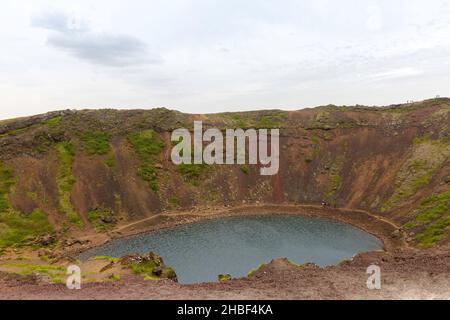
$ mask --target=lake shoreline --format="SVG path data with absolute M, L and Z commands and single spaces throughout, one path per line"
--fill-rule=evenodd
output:
M 389 252 L 402 248 L 408 247 L 400 228 L 392 223 L 382 218 L 365 211 L 339 208 L 333 208 L 310 205 L 261 204 L 259 205 L 249 205 L 227 208 L 197 208 L 195 212 L 178 211 L 166 212 L 134 222 L 130 224 L 119 226 L 105 235 L 92 235 L 83 237 L 80 239 L 90 241 L 89 245 L 82 248 L 78 248 L 69 254 L 77 255 L 94 248 L 109 243 L 110 241 L 134 236 L 161 230 L 165 230 L 203 221 L 233 217 L 259 216 L 270 215 L 295 215 L 313 218 L 323 218 L 333 220 L 351 225 L 368 233 L 376 237 L 382 242 L 384 250 Z
M 296 264 L 314 263 L 322 267 L 333 266 L 344 260 L 349 260 L 361 252 L 384 251 L 381 240 L 370 234 L 349 224 L 327 218 L 309 217 L 303 215 L 279 214 L 229 216 L 215 219 L 207 219 L 173 228 L 150 232 L 113 240 L 106 244 L 84 252 L 76 258 L 83 262 L 100 257 L 120 258 L 132 254 L 145 254 L 151 251 L 162 257 L 167 265 L 176 270 L 178 280 L 180 284 L 191 284 L 217 281 L 218 274 L 229 274 L 233 277 L 243 277 L 256 267 L 275 258 L 286 258 Z

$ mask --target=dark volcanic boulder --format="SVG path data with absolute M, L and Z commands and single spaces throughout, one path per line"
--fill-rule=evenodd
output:
M 151 278 L 169 279 L 173 281 L 177 282 L 177 276 L 174 270 L 170 267 L 166 266 L 162 258 L 158 255 L 152 252 L 141 255 L 136 253 L 125 256 L 120 259 L 120 264 L 127 267 L 131 268 L 135 274 L 142 275 L 146 278 L 150 277 Z

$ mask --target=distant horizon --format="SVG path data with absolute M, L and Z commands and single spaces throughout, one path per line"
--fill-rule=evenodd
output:
M 437 97 L 427 98 L 420 100 L 411 100 L 400 103 L 392 103 L 380 105 L 354 104 L 339 104 L 331 103 L 312 106 L 306 106 L 299 108 L 269 108 L 271 107 L 263 108 L 258 108 L 243 110 L 223 111 L 199 113 L 182 111 L 178 109 L 164 106 L 159 106 L 144 108 L 135 107 L 125 108 L 104 107 L 92 108 L 87 107 L 85 108 L 77 108 L 69 107 L 50 110 L 38 113 L 9 118 L 0 118 L 0 121 L 11 120 L 36 116 L 54 112 L 75 111 L 99 111 L 103 110 L 126 111 L 133 111 L 152 110 L 162 108 L 172 111 L 179 112 L 186 114 L 191 114 L 212 115 L 226 113 L 243 113 L 248 112 L 271 111 L 281 111 L 292 112 L 329 106 L 344 107 L 356 107 L 379 108 L 401 105 L 405 105 L 417 103 L 438 99 L 450 99 L 450 96 L 435 96 Z

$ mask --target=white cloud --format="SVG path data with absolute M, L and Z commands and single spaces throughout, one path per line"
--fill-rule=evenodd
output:
M 147 49 L 147 45 L 142 41 L 134 36 L 93 32 L 86 21 L 70 15 L 63 11 L 58 11 L 52 10 L 41 14 L 33 18 L 32 23 L 33 26 L 42 28 L 52 31 L 48 38 L 48 44 L 56 48 L 64 51 L 79 59 L 87 61 L 94 64 L 112 67 L 126 67 L 132 65 L 150 63 L 157 63 L 161 61 L 160 57 L 156 56 L 149 56 Z

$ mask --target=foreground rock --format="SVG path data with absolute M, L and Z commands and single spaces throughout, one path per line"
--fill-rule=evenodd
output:
M 159 278 L 162 279 L 168 279 L 176 282 L 178 281 L 177 276 L 174 270 L 170 267 L 166 266 L 162 258 L 153 252 L 150 252 L 143 255 L 137 254 L 132 254 L 122 257 L 119 261 L 121 265 L 130 268 L 134 273 L 139 275 L 143 275 L 145 280 L 154 280 Z
M 191 285 L 181 285 L 171 281 L 145 281 L 141 278 L 130 274 L 117 277 L 117 273 L 122 267 L 129 271 L 128 263 L 122 266 L 120 259 L 115 259 L 115 270 L 109 270 L 106 275 L 114 274 L 109 281 L 90 283 L 83 283 L 82 290 L 67 290 L 64 283 L 57 285 L 36 284 L 30 275 L 28 281 L 19 280 L 9 274 L 0 274 L 0 299 L 119 299 L 218 299 L 225 300 L 242 299 L 246 300 L 275 299 L 348 299 L 356 300 L 367 299 L 450 299 L 450 247 L 425 250 L 416 250 L 410 249 L 392 252 L 374 252 L 361 254 L 350 260 L 331 267 L 323 268 L 310 264 L 298 266 L 285 259 L 279 259 L 259 267 L 252 276 L 239 279 L 233 279 L 224 283 L 206 283 Z M 382 275 L 381 290 L 368 290 L 367 285 L 367 268 L 371 265 L 379 265 Z M 141 264 L 150 257 L 131 255 L 124 262 Z M 101 266 L 106 264 L 97 261 Z

